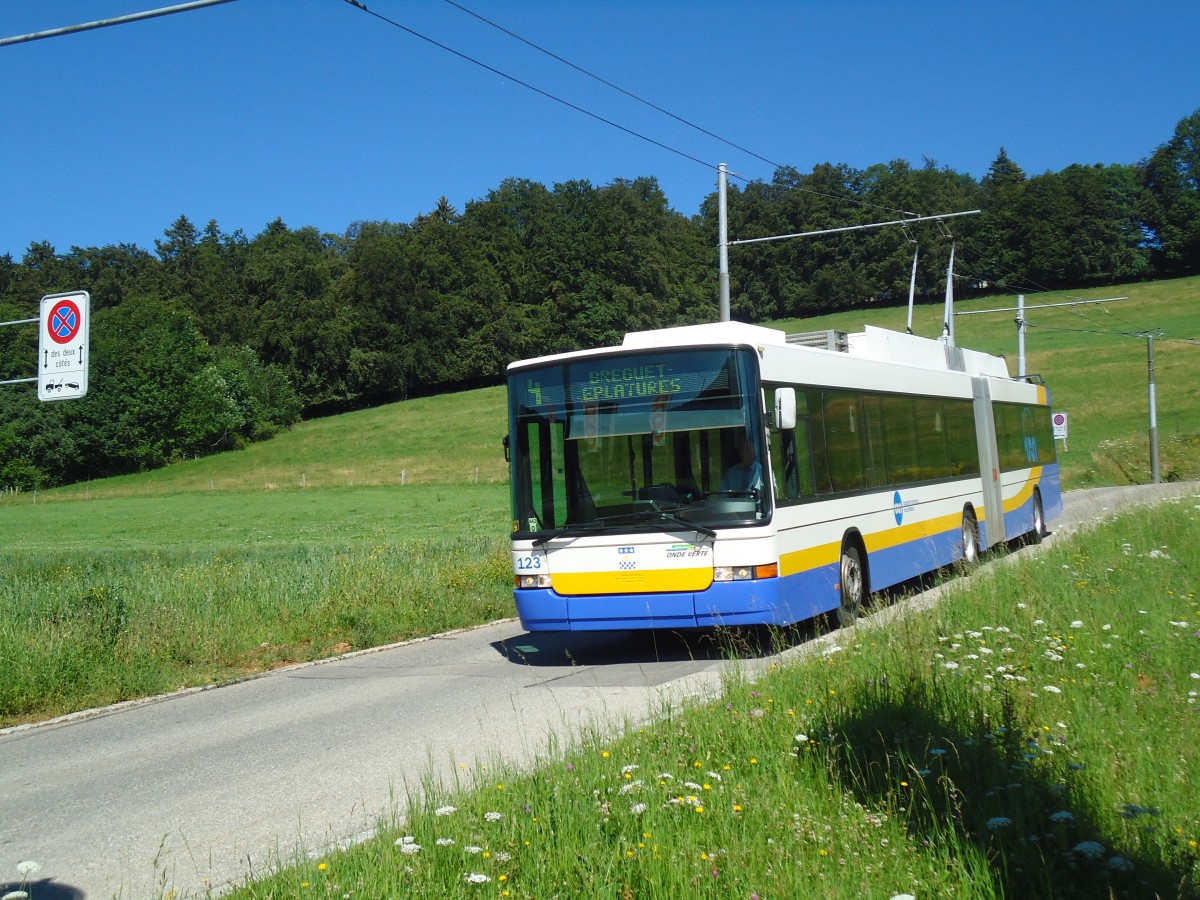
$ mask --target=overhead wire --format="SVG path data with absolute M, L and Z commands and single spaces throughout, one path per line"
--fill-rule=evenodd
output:
M 773 161 L 757 153 L 680 116 L 598 75 L 514 32 L 453 0 L 444 0 L 446 3 L 520 42 L 594 80 L 662 114 L 703 134 L 770 165 L 775 169 L 782 168 L 782 164 Z
M 483 62 L 369 8 L 360 0 L 343 0 L 348 4 L 423 41 L 509 81 L 641 140 L 714 171 L 718 169 L 717 165 L 627 127 Z M 644 104 L 669 117 L 779 169 L 784 167 L 754 152 L 699 126 L 620 87 L 451 0 L 445 0 L 451 5 L 492 27 L 623 94 Z M 916 217 L 917 213 L 890 207 L 858 198 L 841 196 L 798 186 L 793 190 L 837 201 L 899 213 L 906 216 Z M 753 180 L 734 172 L 728 172 L 730 176 L 748 184 Z
M 345 0 L 343 1 L 386 23 L 459 58 L 573 110 L 617 129 L 627 134 L 710 169 L 717 169 L 716 165 L 652 138 L 591 111 L 498 69 L 471 56 L 455 49 L 369 8 L 359 0 Z

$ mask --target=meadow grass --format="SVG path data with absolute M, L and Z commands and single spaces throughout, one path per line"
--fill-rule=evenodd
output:
M 0 727 L 186 685 L 214 683 L 295 660 L 304 660 L 512 615 L 505 539 L 509 531 L 507 472 L 500 444 L 507 427 L 503 387 L 419 399 L 303 423 L 270 441 L 150 472 L 0 498 L 0 664 L 13 676 L 0 682 Z M 1090 328 L 1072 311 L 1031 312 L 1030 371 L 1044 373 L 1059 408 L 1071 412 L 1070 449 L 1059 454 L 1065 487 L 1149 481 L 1144 342 Z M 1164 478 L 1200 478 L 1200 350 L 1195 345 L 1161 340 L 1157 350 L 1160 436 Z M 1171 336 L 1200 335 L 1200 277 L 1038 297 L 1043 304 L 1081 297 L 1129 295 L 1110 312 L 1088 311 L 1113 330 L 1164 327 Z M 1007 316 L 964 316 L 957 321 L 959 344 L 1008 355 L 1014 371 L 1015 337 Z M 778 324 L 789 331 L 834 327 L 856 332 L 866 322 L 903 329 L 906 310 L 894 307 Z M 942 307 L 923 306 L 916 310 L 916 332 L 937 334 Z M 1003 299 L 963 302 L 963 311 L 1004 305 Z M 420 616 L 411 598 L 434 595 Z M 463 596 L 448 588 L 466 584 Z
M 861 626 L 780 655 L 758 679 L 731 673 L 718 700 L 670 706 L 613 738 L 588 732 L 566 747 L 551 744 L 533 769 L 521 772 L 493 760 L 477 762 L 452 789 L 427 780 L 410 786 L 407 813 L 380 824 L 379 835 L 365 844 L 288 866 L 231 894 L 238 900 L 295 897 L 718 897 L 1187 898 L 1200 895 L 1200 568 L 1200 495 L 1187 495 L 1011 559 L 1002 559 L 948 585 L 935 608 L 903 615 L 906 600 Z
M 3 514 L 14 535 L 0 571 L 0 727 L 187 687 L 225 682 L 266 669 L 474 625 L 511 614 L 511 566 L 502 528 L 479 529 L 480 519 L 504 522 L 504 492 L 495 485 L 412 486 L 388 488 L 182 495 L 13 506 Z

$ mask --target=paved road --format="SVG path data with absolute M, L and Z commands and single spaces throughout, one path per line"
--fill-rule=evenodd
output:
M 42 864 L 32 895 L 39 900 L 159 897 L 164 884 L 184 896 L 202 894 L 304 849 L 315 850 L 364 835 L 389 811 L 404 814 L 407 790 L 416 790 L 423 774 L 450 779 L 479 760 L 502 758 L 520 764 L 547 750 L 552 735 L 565 739 L 588 727 L 610 732 L 625 720 L 638 721 L 681 696 L 709 694 L 719 688 L 722 670 L 730 664 L 704 635 L 668 636 L 622 633 L 583 636 L 531 635 L 509 621 L 426 640 L 274 672 L 227 687 L 183 693 L 0 732 L 0 893 L 8 889 L 17 861 L 32 859 Z M 1069 493 L 1059 533 L 1079 528 L 1129 505 L 1188 491 L 1198 494 L 1200 486 L 1165 485 Z M 772 657 L 752 654 L 735 663 L 752 670 L 771 663 Z M 816 642 L 802 641 L 793 653 L 813 648 Z

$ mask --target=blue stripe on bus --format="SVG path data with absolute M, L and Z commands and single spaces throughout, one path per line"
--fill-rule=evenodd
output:
M 567 597 L 548 589 L 513 591 L 522 627 L 530 631 L 572 631 L 703 627 L 765 624 L 787 625 L 836 609 L 840 601 L 838 590 L 839 568 L 836 563 L 778 578 L 733 582 L 716 582 L 707 591 L 695 592 Z M 872 590 L 880 590 L 952 563 L 962 557 L 961 532 L 958 527 L 913 541 L 868 553 L 869 576 Z M 1046 522 L 1057 518 L 1062 512 L 1059 466 L 1047 465 L 1040 480 Z M 1032 498 L 1004 517 L 1009 536 L 1027 532 L 1032 528 Z M 980 522 L 981 536 L 986 545 L 986 522 Z
M 762 624 L 786 625 L 829 611 L 838 605 L 837 566 L 829 566 L 782 578 L 716 583 L 703 592 L 564 597 L 549 589 L 513 591 L 522 626 L 529 631 L 594 630 L 616 630 L 634 628 L 705 627 Z

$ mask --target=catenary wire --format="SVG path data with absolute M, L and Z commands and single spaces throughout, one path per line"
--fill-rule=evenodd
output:
M 438 41 L 369 8 L 360 0 L 343 0 L 348 4 L 411 35 L 505 79 L 589 117 L 676 155 L 715 171 L 718 166 L 618 123 L 511 75 Z M 908 216 L 917 216 L 913 212 L 889 207 L 853 197 L 843 197 L 797 186 L 793 190 L 829 199 L 898 213 Z M 753 180 L 730 170 L 729 176 L 748 184 Z M 549 52 L 504 29 L 500 29 L 516 38 L 530 44 L 543 52 Z M 776 164 L 747 150 L 746 152 L 772 165 Z M 566 64 L 573 65 L 560 57 L 550 54 Z M 659 110 L 674 118 L 679 118 L 664 110 Z M 476 15 L 462 7 L 458 7 L 465 12 Z M 490 25 L 495 24 L 476 16 Z M 609 86 L 622 90 L 614 85 Z
M 716 165 L 652 138 L 593 112 L 511 75 L 421 33 L 365 6 L 360 0 L 345 0 L 343 1 L 384 22 L 459 58 L 580 113 L 617 129 L 627 134 L 710 169 L 716 170 Z
M 755 152 L 686 119 L 578 65 L 470 9 L 452 0 L 443 0 L 448 4 L 557 61 L 594 80 L 688 127 L 770 165 L 776 169 L 783 168 L 782 164 L 773 161 Z

